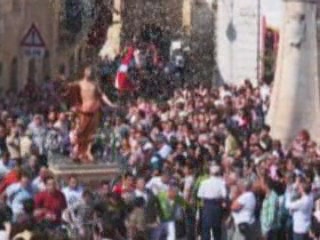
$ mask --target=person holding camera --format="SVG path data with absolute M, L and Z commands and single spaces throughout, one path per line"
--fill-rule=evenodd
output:
M 256 198 L 252 190 L 252 183 L 247 180 L 243 180 L 239 185 L 240 190 L 240 194 L 233 202 L 231 206 L 232 214 L 233 219 L 235 224 L 235 232 L 233 240 L 252 240 L 257 239 L 257 237 L 254 230 L 256 229 L 255 223 L 256 223 L 255 215 L 256 203 Z

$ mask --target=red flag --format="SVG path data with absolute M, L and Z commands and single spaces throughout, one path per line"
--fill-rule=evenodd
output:
M 121 64 L 117 72 L 115 82 L 115 87 L 120 91 L 130 91 L 134 89 L 134 87 L 130 80 L 129 81 L 128 71 L 129 65 L 131 61 L 132 61 L 134 57 L 134 53 L 135 49 L 133 47 L 129 47 L 121 62 Z

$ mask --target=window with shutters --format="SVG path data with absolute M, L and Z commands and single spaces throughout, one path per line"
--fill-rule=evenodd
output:
M 36 78 L 36 73 L 37 69 L 36 68 L 36 64 L 35 59 L 30 59 L 28 63 L 28 81 L 35 82 Z

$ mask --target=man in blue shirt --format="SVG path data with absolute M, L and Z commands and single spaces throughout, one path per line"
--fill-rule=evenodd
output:
M 6 190 L 5 194 L 7 198 L 7 202 L 8 206 L 12 209 L 13 213 L 13 221 L 16 221 L 17 217 L 21 214 L 23 213 L 23 204 L 26 200 L 31 199 L 32 199 L 33 195 L 32 190 L 31 183 L 29 175 L 23 172 L 21 176 L 21 177 L 20 181 L 9 186 Z

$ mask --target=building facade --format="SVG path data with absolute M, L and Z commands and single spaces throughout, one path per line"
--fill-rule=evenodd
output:
M 88 1 L 76 0 L 0 0 L 0 88 L 4 90 L 10 89 L 15 90 L 19 90 L 29 81 L 40 82 L 49 79 L 54 79 L 59 73 L 63 73 L 68 76 L 74 74 L 87 59 L 93 55 L 91 48 L 87 43 L 89 29 L 94 23 L 94 13 L 87 14 L 95 7 L 94 3 L 104 2 L 92 0 Z M 32 25 L 36 27 L 45 45 L 43 53 L 41 57 L 35 57 L 26 54 L 26 47 L 24 47 L 22 42 Z M 77 15 L 77 3 L 83 2 L 82 8 L 87 9 L 87 13 L 83 11 L 81 16 Z
M 3 89 L 13 88 L 11 89 L 18 89 L 25 84 L 28 78 L 32 78 L 36 81 L 41 81 L 44 77 L 52 74 L 52 70 L 50 66 L 54 63 L 53 59 L 56 57 L 57 37 L 57 16 L 53 14 L 52 9 L 48 7 L 48 2 L 41 0 L 34 0 L 30 1 L 22 0 L 2 0 L 0 3 L 0 54 L 0 87 Z M 32 25 L 33 24 L 36 26 L 40 33 L 45 43 L 45 53 L 42 59 L 35 59 L 25 56 L 21 42 L 23 38 Z
M 213 42 L 214 24 L 214 8 L 213 0 L 92 0 L 88 1 L 82 0 L 0 0 L 0 89 L 21 89 L 29 80 L 40 82 L 48 78 L 53 79 L 59 72 L 68 75 L 74 75 L 82 64 L 92 57 L 97 56 L 97 47 L 87 43 L 96 32 L 90 35 L 91 25 L 106 31 L 98 32 L 106 42 L 107 39 L 118 53 L 124 44 L 149 26 L 156 26 L 170 41 L 181 39 L 187 43 L 193 71 L 197 79 L 203 81 L 212 81 L 214 58 L 214 46 Z M 35 58 L 25 54 L 25 49 L 20 43 L 32 25 L 35 25 L 41 35 L 45 45 L 43 56 Z M 86 14 L 79 15 L 79 2 L 87 10 Z M 100 17 L 93 13 L 94 9 L 100 9 Z

